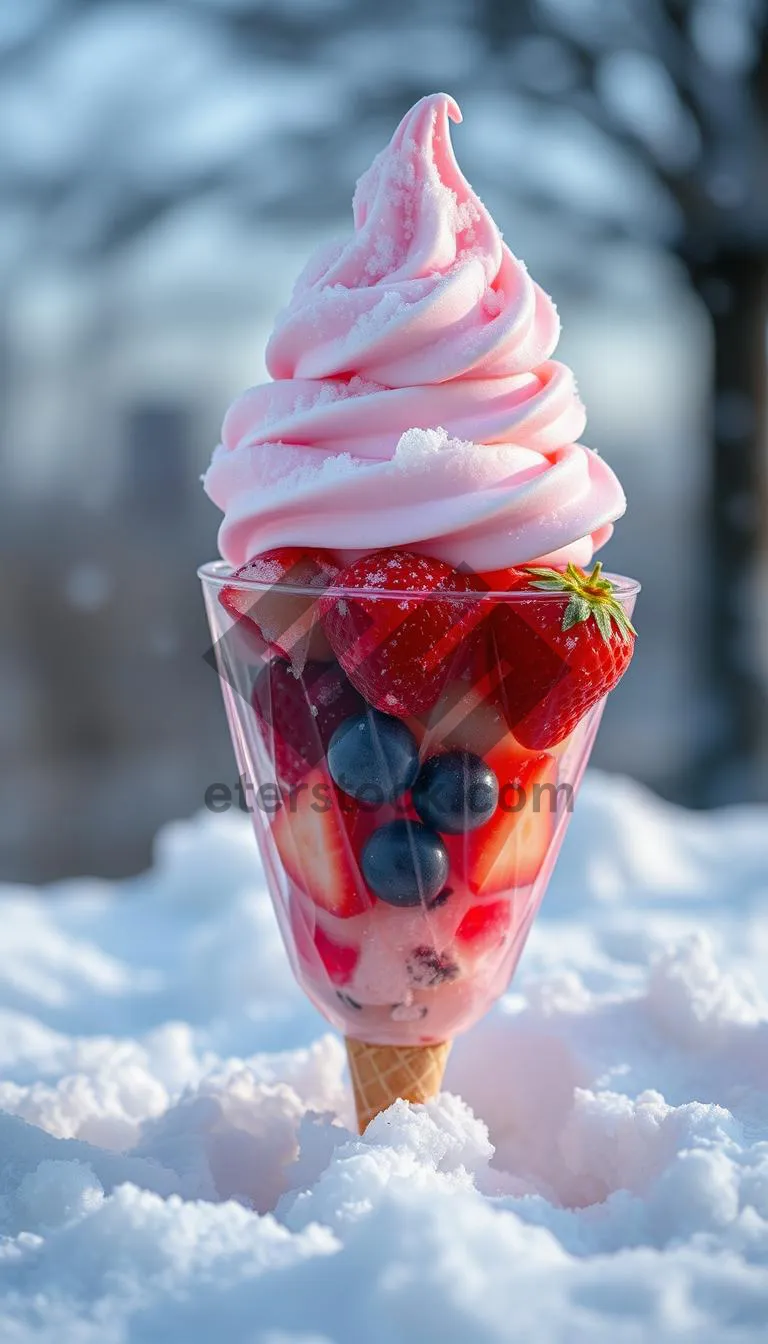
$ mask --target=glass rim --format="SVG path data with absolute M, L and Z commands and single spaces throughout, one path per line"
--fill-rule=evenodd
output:
M 501 601 L 562 600 L 563 592 L 540 590 L 487 590 L 458 592 L 449 590 L 396 590 L 383 588 L 366 592 L 359 588 L 330 584 L 322 589 L 305 585 L 285 585 L 285 590 L 296 596 L 305 596 L 316 600 L 319 596 L 343 599 L 378 598 L 435 600 L 446 601 Z M 213 560 L 198 566 L 197 573 L 202 583 L 218 590 L 231 586 L 246 592 L 261 593 L 273 592 L 276 586 L 273 582 L 243 578 L 234 578 L 232 567 L 222 560 Z M 638 580 L 603 570 L 602 576 L 611 582 L 616 598 L 627 599 L 637 595 L 642 588 Z

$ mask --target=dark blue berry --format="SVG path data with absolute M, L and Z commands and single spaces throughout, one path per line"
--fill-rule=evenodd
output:
M 418 747 L 414 736 L 402 721 L 372 709 L 342 721 L 330 739 L 327 754 L 328 768 L 333 779 L 340 789 L 363 803 L 376 807 L 399 798 L 413 785 L 419 770 Z
M 499 794 L 498 780 L 492 768 L 473 752 L 460 750 L 453 750 L 430 757 L 423 765 L 412 791 L 413 803 L 419 815 L 426 824 L 446 834 L 458 834 L 474 830 L 489 820 L 496 810 Z
M 432 910 L 443 907 L 453 894 L 453 888 L 446 886 L 436 897 L 427 903 L 427 909 Z
M 396 820 L 379 827 L 370 837 L 362 850 L 361 865 L 366 883 L 381 900 L 396 906 L 416 906 L 422 903 L 428 904 L 444 889 L 449 869 L 449 858 L 443 842 L 435 832 L 418 822 L 405 820 Z

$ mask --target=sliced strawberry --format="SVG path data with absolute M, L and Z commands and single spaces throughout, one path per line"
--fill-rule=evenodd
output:
M 455 933 L 455 941 L 474 955 L 478 955 L 501 945 L 507 936 L 511 920 L 512 908 L 510 901 L 502 900 L 484 904 L 472 906 L 463 917 Z
M 313 661 L 307 662 L 299 675 L 286 659 L 275 659 L 261 667 L 252 690 L 252 704 L 268 752 L 275 765 L 276 782 L 288 790 L 293 789 L 313 768 L 322 764 L 331 735 L 343 720 L 362 711 L 364 703 L 337 665 Z
M 350 944 L 339 944 L 332 940 L 319 925 L 315 930 L 314 937 L 315 946 L 331 981 L 335 985 L 344 985 L 350 982 L 360 956 L 360 951 L 358 947 Z
M 532 762 L 536 760 L 540 753 L 532 753 L 530 749 L 523 747 L 513 734 L 507 732 L 485 755 L 485 759 L 497 776 L 500 790 L 515 784 L 524 769 Z
M 303 909 L 298 898 L 294 896 L 290 902 L 290 914 L 293 939 L 297 954 L 316 979 L 318 974 L 317 957 L 321 961 L 333 985 L 344 985 L 349 983 L 359 959 L 360 948 L 352 943 L 338 942 L 329 936 L 325 929 L 317 924 L 313 913 Z
M 313 937 L 314 915 L 308 916 L 305 912 L 301 900 L 295 893 L 291 893 L 288 904 L 293 946 L 300 960 L 312 967 L 313 961 L 313 954 L 314 942 Z M 312 928 L 308 921 L 311 917 Z
M 546 857 L 554 833 L 556 818 L 557 763 L 551 756 L 543 754 L 521 763 L 514 778 L 501 787 L 499 805 L 495 814 L 484 826 L 468 834 L 444 837 L 450 855 L 452 873 L 474 893 L 483 896 L 530 885 L 537 877 Z
M 339 918 L 349 918 L 367 909 L 372 903 L 356 863 L 349 838 L 345 816 L 338 804 L 334 785 L 323 769 L 317 769 L 309 773 L 278 811 L 272 824 L 272 834 L 284 868 L 291 881 L 317 905 Z
M 288 658 L 300 669 L 307 658 L 330 659 L 332 654 L 316 612 L 316 599 L 304 593 L 290 594 L 291 587 L 321 591 L 335 579 L 339 569 L 331 554 L 325 550 L 284 547 L 268 551 L 251 559 L 233 574 L 232 578 L 270 586 L 259 589 L 226 585 L 219 594 L 219 601 L 235 618 L 253 625 L 273 651 Z
M 326 597 L 319 602 L 326 635 L 348 677 L 370 704 L 384 712 L 403 717 L 423 712 L 435 703 L 463 644 L 481 618 L 480 604 L 468 598 L 477 589 L 474 581 L 445 563 L 403 550 L 380 551 L 356 561 L 339 574 L 335 585 L 360 592 L 360 596 Z M 447 593 L 444 601 L 432 594 Z M 449 594 L 467 595 L 464 601 Z

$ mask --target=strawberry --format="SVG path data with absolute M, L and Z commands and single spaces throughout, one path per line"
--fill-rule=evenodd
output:
M 526 576 L 522 568 L 514 566 L 496 570 L 491 572 L 483 572 L 478 576 L 484 588 L 490 592 L 506 592 L 526 585 Z
M 401 550 L 383 550 L 360 559 L 339 573 L 335 586 L 360 591 L 360 596 L 322 597 L 320 603 L 324 630 L 332 647 L 350 680 L 373 707 L 401 718 L 427 711 L 437 700 L 461 644 L 482 617 L 479 603 L 453 599 L 449 594 L 468 594 L 477 590 L 476 582 L 443 562 Z M 407 595 L 447 593 L 446 599 Z M 381 593 L 404 595 L 401 600 L 382 599 Z
M 359 948 L 350 944 L 340 944 L 331 939 L 321 927 L 317 925 L 314 935 L 315 946 L 331 981 L 335 985 L 344 985 L 349 983 L 352 977 L 360 955 Z
M 451 872 L 473 893 L 483 896 L 527 886 L 534 882 L 544 862 L 552 840 L 556 823 L 555 795 L 546 786 L 557 784 L 557 763 L 550 755 L 542 754 L 519 764 L 512 779 L 501 787 L 499 805 L 495 814 L 484 826 L 463 835 L 443 837 L 451 859 Z
M 463 917 L 455 933 L 455 941 L 472 954 L 478 955 L 497 947 L 503 943 L 510 926 L 512 908 L 510 902 L 505 899 L 488 903 L 472 906 Z
M 564 571 L 533 567 L 526 568 L 525 600 L 497 604 L 492 621 L 499 663 L 509 669 L 502 682 L 502 700 L 507 721 L 522 745 L 537 751 L 555 746 L 570 734 L 583 716 L 617 684 L 632 658 L 636 633 L 609 580 L 602 575 L 599 561 L 589 575 L 571 563 Z
M 270 756 L 275 766 L 276 782 L 288 790 L 293 788 L 315 767 L 323 761 L 328 743 L 334 731 L 345 718 L 363 711 L 363 702 L 337 665 L 308 661 L 300 675 L 296 675 L 290 662 L 280 657 L 262 666 L 252 688 L 251 702 Z
M 289 658 L 300 669 L 308 658 L 329 659 L 332 655 L 315 610 L 315 598 L 306 593 L 290 594 L 290 588 L 295 587 L 320 591 L 333 582 L 338 572 L 333 556 L 325 550 L 284 547 L 268 551 L 251 559 L 233 574 L 233 578 L 270 586 L 251 590 L 231 584 L 224 586 L 219 595 L 219 601 L 235 619 L 253 625 L 272 651 Z
M 531 589 L 526 597 L 482 603 L 472 632 L 468 656 L 459 667 L 451 666 L 452 678 L 444 687 L 437 702 L 424 714 L 408 717 L 408 725 L 419 743 L 422 759 L 439 750 L 464 749 L 483 757 L 495 770 L 501 783 L 510 777 L 518 762 L 541 752 L 539 744 L 525 744 L 509 731 L 514 708 L 519 718 L 540 701 L 542 677 L 548 685 L 568 672 L 564 658 L 531 631 L 528 616 L 541 601 Z M 482 591 L 511 592 L 529 587 L 530 575 L 522 569 L 514 567 L 476 576 Z M 524 638 L 537 644 L 538 675 L 525 684 L 509 661 L 516 642 Z M 563 751 L 567 743 L 563 739 L 558 747 L 548 745 L 547 750 Z
M 298 956 L 317 977 L 316 957 L 320 959 L 333 985 L 349 984 L 359 959 L 360 949 L 355 945 L 336 941 L 301 908 L 298 899 L 293 898 L 290 903 L 290 915 L 293 938 Z
M 272 824 L 272 835 L 285 871 L 293 883 L 319 907 L 342 919 L 362 913 L 372 904 L 359 871 L 348 836 L 345 816 L 338 804 L 334 786 L 324 770 L 316 769 L 308 774 L 278 811 Z

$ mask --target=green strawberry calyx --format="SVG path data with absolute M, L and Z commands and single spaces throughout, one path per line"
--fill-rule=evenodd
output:
M 566 631 L 587 620 L 592 616 L 604 641 L 609 643 L 616 631 L 625 643 L 637 632 L 616 596 L 614 586 L 608 578 L 602 576 L 602 562 L 597 562 L 589 575 L 571 562 L 564 571 L 528 566 L 524 567 L 525 572 L 535 577 L 530 586 L 542 591 L 563 593 L 569 597 L 562 623 L 562 630 Z

